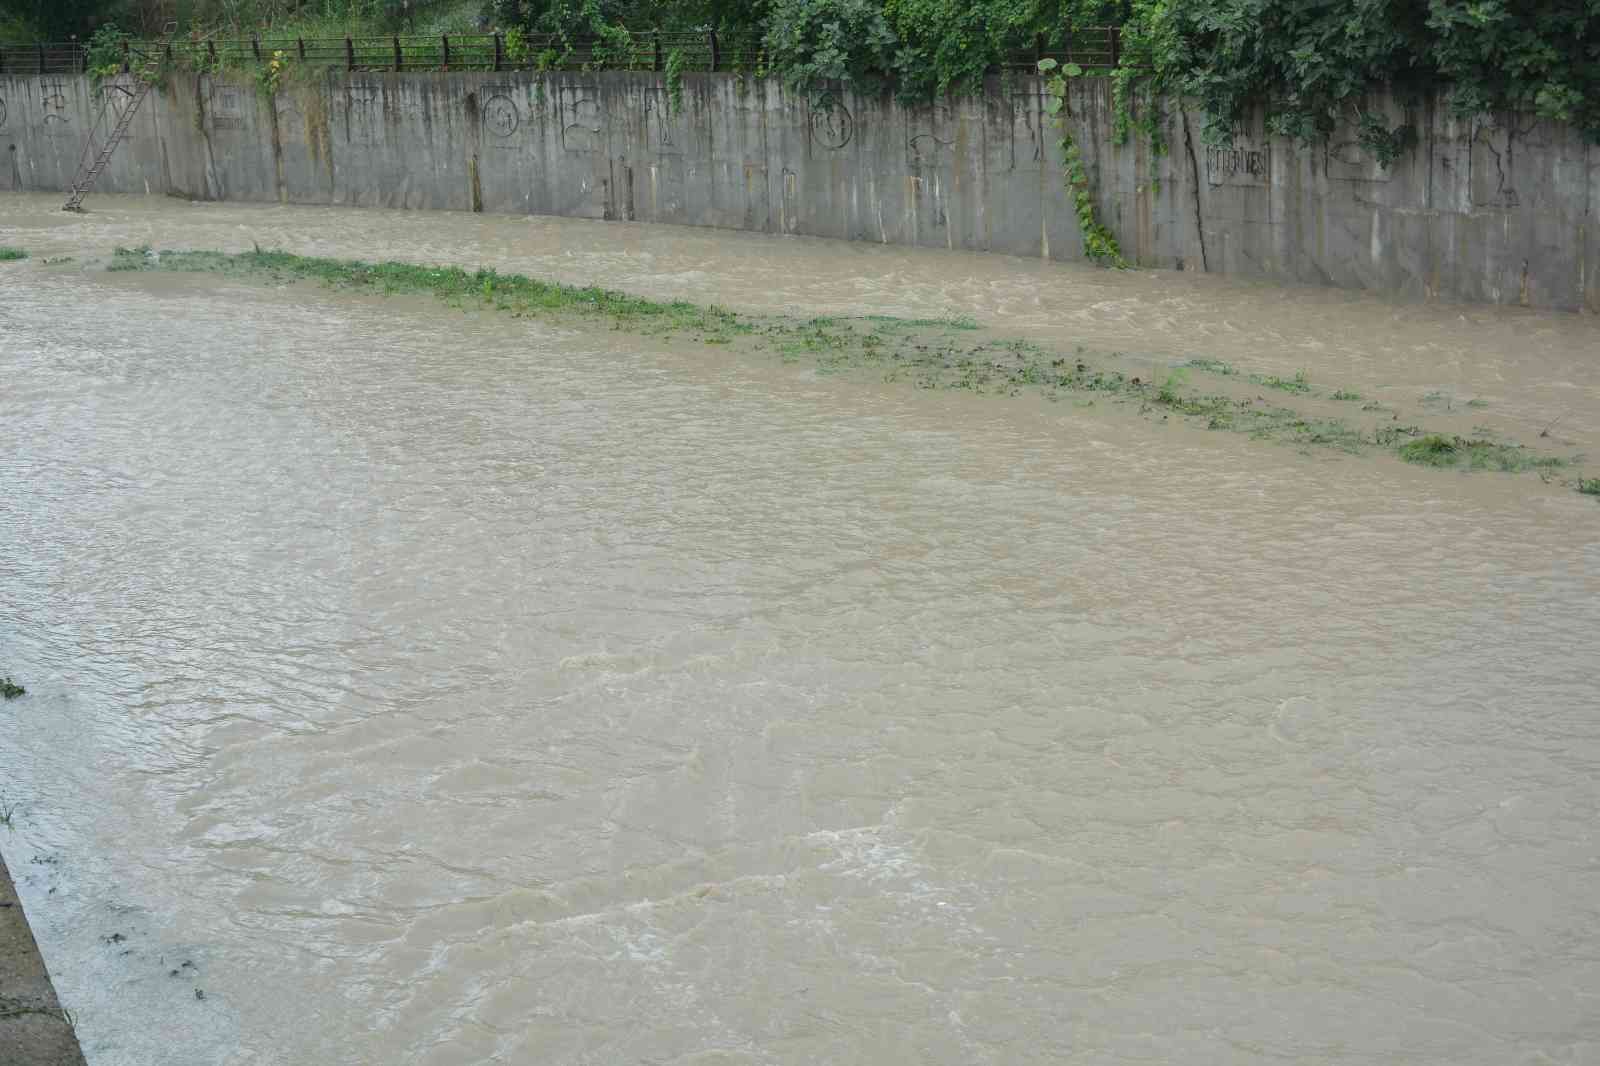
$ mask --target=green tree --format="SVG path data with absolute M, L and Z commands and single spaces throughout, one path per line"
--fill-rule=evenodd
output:
M 21 36 L 36 35 L 35 40 L 64 41 L 74 36 L 86 37 L 92 30 L 96 20 L 121 6 L 98 0 L 0 0 L 0 27 L 10 25 L 9 33 L 14 39 Z
M 1438 75 L 1452 84 L 1457 107 L 1467 111 L 1509 108 L 1533 111 L 1543 117 L 1576 124 L 1600 144 L 1600 3 L 1559 0 L 1552 2 L 1508 2 L 1504 0 L 1433 0 L 1428 6 L 1428 27 L 1434 36 L 1433 56 Z
M 887 87 L 899 42 L 886 17 L 880 0 L 775 0 L 769 15 L 765 41 L 772 68 L 781 73 L 790 84 L 804 90 L 828 81 L 841 81 L 868 92 Z
M 1372 89 L 1386 89 L 1405 97 L 1446 86 L 1458 111 L 1527 110 L 1575 124 L 1600 143 L 1600 3 L 1595 0 L 1278 0 L 1136 0 L 1124 29 L 1125 61 L 1130 68 L 1144 68 L 1157 89 L 1197 100 L 1208 115 L 1208 137 L 1219 139 L 1256 104 L 1265 108 L 1269 130 L 1308 140 L 1327 134 Z M 1405 127 L 1387 129 L 1372 115 L 1362 115 L 1362 138 L 1383 156 L 1402 148 L 1409 132 Z

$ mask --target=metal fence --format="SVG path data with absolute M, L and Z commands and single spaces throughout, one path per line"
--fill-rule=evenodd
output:
M 757 39 L 724 40 L 715 32 L 679 32 L 648 29 L 629 31 L 628 36 L 565 38 L 552 35 L 460 34 L 430 36 L 396 35 L 377 37 L 305 38 L 265 35 L 246 39 L 177 41 L 167 51 L 172 61 L 191 69 L 210 70 L 270 62 L 279 52 L 286 61 L 357 71 L 438 71 L 583 70 L 602 69 L 664 71 L 675 53 L 679 70 L 757 72 L 764 66 L 764 55 Z M 1041 39 L 1034 48 L 1007 54 L 1000 68 L 1015 72 L 1034 72 L 1040 59 L 1051 58 L 1092 70 L 1115 68 L 1121 59 L 1118 27 L 1095 27 L 1072 31 L 1060 44 L 1048 45 Z M 0 47 L 0 74 L 86 73 L 87 49 L 80 41 Z M 127 42 L 123 54 L 123 68 L 140 66 L 143 57 L 161 48 L 160 42 Z
M 76 73 L 84 69 L 85 49 L 75 42 L 67 43 L 42 43 L 24 46 L 0 46 L 0 74 Z

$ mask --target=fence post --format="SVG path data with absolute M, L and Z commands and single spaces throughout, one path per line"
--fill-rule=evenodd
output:
M 302 36 L 296 39 L 298 57 L 301 62 L 305 62 L 306 56 L 305 42 Z
M 653 70 L 658 72 L 663 69 L 663 62 L 660 33 L 659 29 L 653 31 Z
M 43 74 L 47 72 L 46 67 L 46 56 L 43 42 L 37 43 L 37 54 L 39 73 Z
M 355 58 L 352 39 L 347 35 L 345 39 L 345 45 L 347 64 L 347 71 L 352 72 L 356 69 Z
M 209 63 L 208 65 L 214 73 L 219 67 L 216 53 L 213 42 L 208 39 L 206 43 Z
M 121 43 L 121 51 L 122 55 L 121 72 L 125 74 L 130 72 L 130 45 L 128 39 L 123 39 Z
M 251 42 L 252 52 L 256 61 L 260 62 L 262 58 L 259 37 L 252 35 Z
M 448 34 L 441 34 L 442 48 L 442 62 L 444 70 L 448 71 L 450 66 L 450 50 Z
M 1109 28 L 1111 66 L 1113 69 L 1117 68 L 1119 63 L 1119 58 L 1120 28 L 1114 26 Z
M 709 31 L 710 57 L 710 70 L 715 73 L 719 68 L 719 50 L 717 33 L 714 28 Z
M 498 32 L 493 35 L 494 52 L 493 53 L 493 71 L 498 72 L 502 71 L 503 55 L 503 48 L 502 37 Z
M 394 35 L 393 43 L 394 70 L 399 73 L 403 68 L 403 61 L 401 44 L 398 35 Z

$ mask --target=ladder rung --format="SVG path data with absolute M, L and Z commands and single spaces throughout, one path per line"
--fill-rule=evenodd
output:
M 109 95 L 104 99 L 91 131 L 90 140 L 80 158 L 79 170 L 72 184 L 69 197 L 64 207 L 68 210 L 79 210 L 84 197 L 92 187 L 96 178 L 103 172 L 126 134 L 140 105 L 153 86 L 149 77 L 159 69 L 160 61 L 152 56 L 141 69 L 139 83 L 121 112 L 117 112 Z M 116 117 L 107 141 L 87 168 L 83 163 L 93 145 L 93 131 L 103 128 L 107 123 L 108 108 Z M 176 23 L 172 23 L 162 45 L 163 52 L 170 46 L 177 33 Z

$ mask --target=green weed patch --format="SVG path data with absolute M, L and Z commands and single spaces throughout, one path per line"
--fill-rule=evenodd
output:
M 1501 443 L 1484 439 L 1428 434 L 1398 447 L 1398 455 L 1407 462 L 1434 467 L 1513 472 L 1536 469 L 1550 469 L 1566 465 L 1567 460 L 1534 452 L 1521 446 Z
M 1571 461 L 1486 437 L 1461 438 L 1398 423 L 1380 404 L 1363 404 L 1362 413 L 1379 412 L 1366 424 L 1292 405 L 1313 393 L 1304 370 L 1291 378 L 1242 374 L 1229 363 L 1195 358 L 1157 382 L 1111 367 L 1091 365 L 1081 354 L 1071 358 L 1027 340 L 988 337 L 968 318 L 815 317 L 745 314 L 683 301 L 656 301 L 597 287 L 570 286 L 492 270 L 310 257 L 259 249 L 239 254 L 118 248 L 107 269 L 118 271 L 160 270 L 282 282 L 310 282 L 349 292 L 432 295 L 454 307 L 500 311 L 515 317 L 600 319 L 616 329 L 738 346 L 792 363 L 807 361 L 825 373 L 871 370 L 889 381 L 993 395 L 1016 395 L 1026 389 L 1053 399 L 1073 397 L 1075 407 L 1093 406 L 1095 396 L 1136 407 L 1140 415 L 1185 419 L 1209 429 L 1350 454 L 1389 452 L 1408 462 L 1431 467 L 1514 472 L 1560 468 Z M 1281 403 L 1263 397 L 1191 390 L 1189 370 L 1215 375 L 1239 392 L 1240 379 L 1287 394 Z M 1577 491 L 1600 495 L 1600 480 L 1579 480 Z M 1333 400 L 1360 400 L 1358 393 L 1337 390 Z

